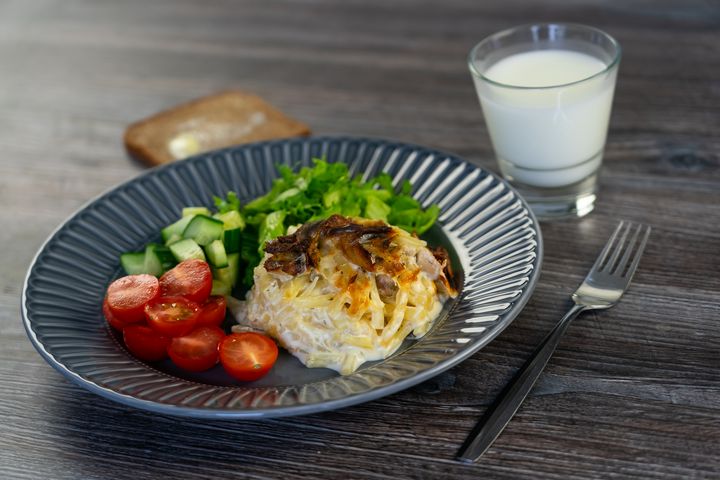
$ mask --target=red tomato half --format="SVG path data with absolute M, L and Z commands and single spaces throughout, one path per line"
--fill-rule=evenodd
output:
M 125 326 L 125 323 L 116 318 L 111 311 L 108 304 L 107 297 L 103 301 L 102 311 L 104 316 L 106 320 L 110 326 L 117 330 L 122 331 Z
M 139 275 L 132 275 L 120 278 L 114 281 L 108 288 L 106 296 L 109 308 L 113 315 L 120 321 L 126 323 L 131 323 L 138 322 L 144 319 L 144 308 L 147 303 L 158 295 L 159 289 L 159 283 L 157 278 L 151 275 L 143 274 Z
M 254 381 L 267 374 L 277 360 L 278 352 L 277 344 L 270 338 L 261 334 L 249 332 L 243 333 L 234 333 L 227 336 L 220 344 L 220 360 L 225 370 L 236 379 L 243 381 Z
M 145 308 L 145 313 L 149 326 L 161 335 L 165 335 L 171 337 L 176 337 L 186 335 L 195 328 L 200 314 L 200 305 L 183 297 L 176 296 L 174 297 L 159 297 L 148 303 Z
M 158 361 L 167 357 L 167 348 L 170 342 L 170 338 L 165 336 L 160 335 L 152 329 L 144 325 L 129 325 L 123 329 L 123 338 L 126 346 L 131 353 L 139 359 L 147 361 Z
M 226 311 L 226 300 L 224 296 L 211 296 L 205 303 L 201 305 L 201 312 L 197 324 L 199 326 L 220 326 L 225 319 Z
M 216 326 L 206 326 L 197 328 L 187 335 L 180 337 L 173 338 L 168 348 L 168 353 L 173 362 L 180 368 L 190 371 L 201 371 L 209 369 L 217 363 L 218 359 L 218 347 L 221 341 L 225 336 L 224 332 Z
M 210 268 L 206 262 L 196 259 L 190 259 L 182 262 L 161 276 L 159 283 L 162 296 L 183 296 L 197 303 L 202 303 L 209 297 L 212 287 L 212 276 Z

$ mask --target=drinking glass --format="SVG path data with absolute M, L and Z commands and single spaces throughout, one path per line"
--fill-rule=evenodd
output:
M 471 50 L 468 61 L 488 130 L 502 175 L 524 196 L 538 217 L 544 219 L 583 216 L 593 210 L 596 198 L 597 175 L 602 162 L 621 51 L 619 43 L 609 35 L 593 27 L 571 24 L 532 24 L 513 28 L 496 33 L 484 39 Z

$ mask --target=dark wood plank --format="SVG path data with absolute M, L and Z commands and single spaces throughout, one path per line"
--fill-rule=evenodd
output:
M 332 1 L 268 2 L 258 0 L 168 1 L 0 1 L 0 246 L 0 478 L 8 478 L 328 478 L 717 478 L 720 474 L 720 254 L 720 41 L 720 6 L 701 1 L 570 2 L 555 0 L 531 4 L 521 1 Z M 617 36 L 624 48 L 596 211 L 585 219 L 542 224 L 546 250 L 543 274 L 534 296 L 520 316 L 499 338 L 463 364 L 422 385 L 381 400 L 335 412 L 259 422 L 210 422 L 158 416 L 116 405 L 70 384 L 43 362 L 26 339 L 18 316 L 23 276 L 37 248 L 59 222 L 93 196 L 143 171 L 122 150 L 121 137 L 126 124 L 187 99 L 234 86 L 254 91 L 323 134 L 344 133 L 390 137 L 455 152 L 486 168 L 495 169 L 492 150 L 465 62 L 468 49 L 486 34 L 519 23 L 556 20 L 591 23 Z M 528 400 L 480 465 L 461 465 L 451 459 L 464 436 L 567 306 L 567 297 L 581 279 L 619 217 L 651 223 L 655 232 L 630 291 L 615 309 L 581 317 L 570 329 Z

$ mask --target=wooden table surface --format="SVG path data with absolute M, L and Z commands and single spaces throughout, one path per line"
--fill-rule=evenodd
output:
M 720 474 L 720 74 L 720 6 L 707 2 L 596 1 L 360 1 L 173 1 L 1 0 L 0 13 L 0 478 L 124 479 L 191 478 L 454 478 L 718 478 Z M 613 34 L 624 46 L 596 211 L 584 219 L 542 224 L 546 259 L 535 295 L 514 323 L 498 338 L 463 364 L 418 387 L 368 404 L 310 416 L 251 422 L 191 420 L 155 415 L 110 402 L 69 383 L 41 359 L 27 339 L 18 313 L 22 282 L 31 259 L 48 234 L 73 211 L 100 192 L 143 171 L 143 167 L 126 157 L 120 138 L 128 123 L 180 102 L 233 86 L 255 92 L 323 134 L 343 133 L 388 137 L 454 152 L 487 169 L 497 168 L 464 58 L 473 44 L 494 31 L 533 20 L 590 23 Z M 583 316 L 569 330 L 546 371 L 508 428 L 477 465 L 457 464 L 453 455 L 483 411 L 568 306 L 568 299 L 619 218 L 650 223 L 655 230 L 630 291 L 615 309 Z

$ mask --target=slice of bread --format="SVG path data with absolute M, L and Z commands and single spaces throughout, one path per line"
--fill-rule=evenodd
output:
M 288 137 L 310 135 L 310 130 L 307 125 L 287 116 L 255 95 L 238 91 L 228 91 L 197 99 L 162 112 L 132 124 L 127 129 L 124 136 L 124 142 L 127 149 L 134 157 L 152 166 L 187 157 L 202 152 L 237 144 Z

